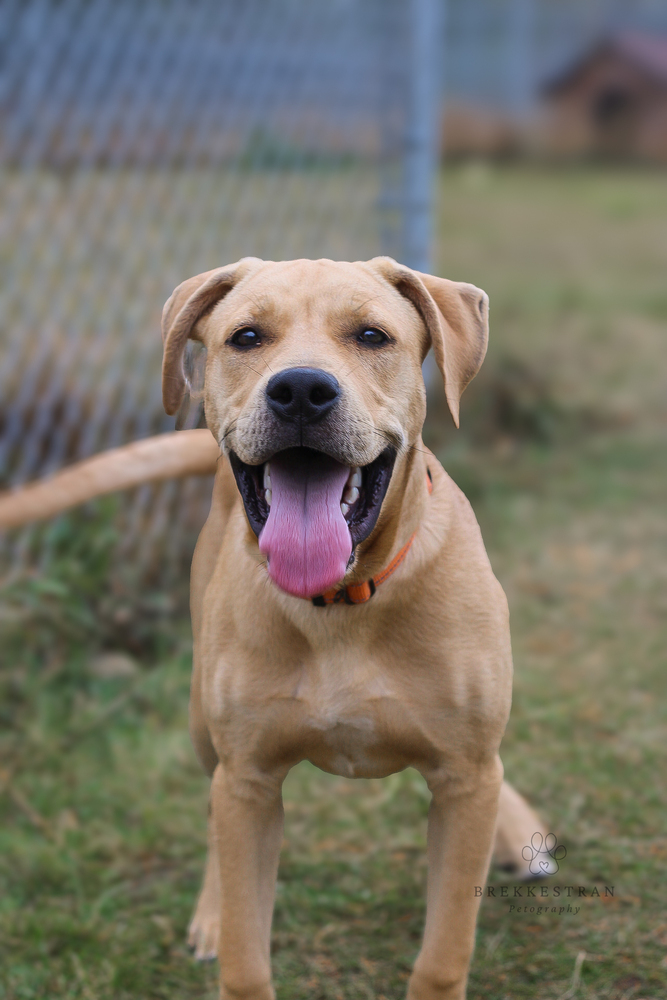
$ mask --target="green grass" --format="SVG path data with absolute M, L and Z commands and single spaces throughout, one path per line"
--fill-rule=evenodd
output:
M 537 807 L 568 851 L 560 870 L 546 885 L 614 886 L 614 898 L 585 897 L 578 914 L 511 913 L 499 887 L 515 885 L 510 875 L 491 871 L 496 896 L 483 900 L 469 1000 L 557 1000 L 570 988 L 577 955 L 585 953 L 574 995 L 579 1000 L 660 1000 L 667 995 L 667 921 L 664 898 L 667 839 L 665 652 L 667 648 L 666 584 L 665 323 L 664 273 L 667 260 L 667 179 L 660 175 L 586 170 L 568 173 L 461 167 L 446 171 L 439 228 L 440 272 L 479 283 L 492 294 L 492 347 L 484 374 L 464 398 L 461 433 L 450 432 L 441 402 L 433 405 L 426 437 L 474 503 L 493 564 L 510 600 L 516 669 L 514 707 L 502 751 L 508 777 Z M 183 943 L 203 864 L 207 787 L 188 744 L 186 714 L 189 655 L 188 623 L 172 619 L 161 595 L 145 594 L 138 612 L 123 594 L 105 592 L 105 544 L 86 562 L 86 540 L 107 538 L 108 510 L 97 521 L 72 520 L 46 581 L 24 581 L 5 597 L 2 623 L 0 814 L 0 998 L 215 998 L 216 967 L 193 963 Z M 424 913 L 426 793 L 420 778 L 411 771 L 380 781 L 346 781 L 301 764 L 286 782 L 286 827 L 274 926 L 274 973 L 282 1000 L 400 1000 L 418 946 Z M 100 649 L 132 655 L 137 669 L 115 677 L 100 667 Z M 77 539 L 79 557 L 72 568 L 65 555 Z

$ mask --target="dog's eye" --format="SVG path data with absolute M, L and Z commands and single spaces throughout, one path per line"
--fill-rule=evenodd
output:
M 259 334 L 255 331 L 251 329 L 242 329 L 235 332 L 230 339 L 230 343 L 236 346 L 244 348 L 249 348 L 258 346 L 261 342 Z
M 357 340 L 364 345 L 377 346 L 387 342 L 389 339 L 386 334 L 379 330 L 375 329 L 367 329 L 358 335 Z

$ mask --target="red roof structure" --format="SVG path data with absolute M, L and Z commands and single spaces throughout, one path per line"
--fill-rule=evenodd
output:
M 579 58 L 564 71 L 546 83 L 543 88 L 543 93 L 549 96 L 556 93 L 564 87 L 570 86 L 579 75 L 584 72 L 593 59 L 608 55 L 619 57 L 634 65 L 636 69 L 651 76 L 658 83 L 663 83 L 667 88 L 667 36 L 658 36 L 635 31 L 624 31 L 600 41 Z
M 549 105 L 549 144 L 554 152 L 575 155 L 593 155 L 667 162 L 667 37 L 634 31 L 625 31 L 599 41 L 565 70 L 544 85 L 542 92 Z

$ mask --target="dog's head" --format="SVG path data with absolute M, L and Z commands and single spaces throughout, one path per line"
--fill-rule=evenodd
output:
M 269 563 L 270 576 L 284 591 L 310 598 L 343 580 L 357 546 L 372 535 L 395 470 L 418 440 L 427 408 L 421 366 L 431 345 L 443 376 L 449 408 L 457 425 L 460 396 L 484 359 L 488 335 L 488 299 L 476 286 L 421 274 L 382 256 L 368 262 L 349 263 L 326 261 L 264 262 L 252 257 L 189 279 L 176 289 L 163 309 L 163 393 L 166 412 L 176 413 L 188 386 L 182 360 L 188 338 L 203 342 L 207 349 L 205 392 L 206 422 L 231 463 L 249 522 Z

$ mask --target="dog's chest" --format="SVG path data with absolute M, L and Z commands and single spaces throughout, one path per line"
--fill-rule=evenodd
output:
M 323 770 L 346 777 L 382 777 L 424 760 L 432 748 L 419 721 L 422 714 L 409 698 L 400 671 L 359 650 L 341 648 L 279 669 L 272 669 L 270 660 L 256 661 L 251 669 L 232 658 L 218 660 L 217 668 L 208 675 L 210 683 L 204 690 L 204 704 L 209 723 L 226 755 L 259 760 L 274 759 L 295 763 L 306 758 Z
M 365 777 L 382 776 L 407 766 L 404 744 L 408 722 L 395 682 L 375 664 L 350 662 L 350 660 L 330 662 L 325 660 L 301 670 L 295 680 L 292 693 L 296 727 L 303 745 L 304 755 L 317 766 L 332 773 L 350 777 Z

